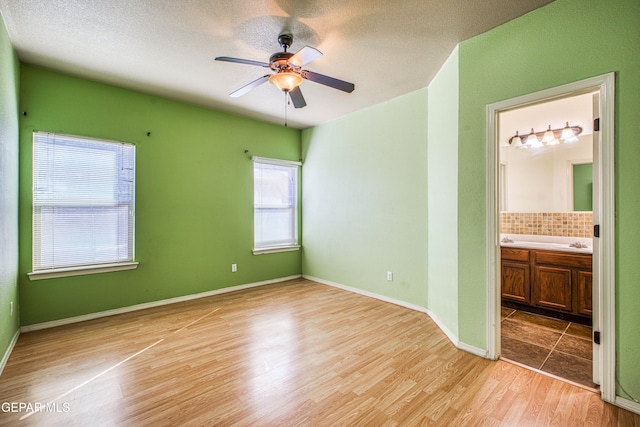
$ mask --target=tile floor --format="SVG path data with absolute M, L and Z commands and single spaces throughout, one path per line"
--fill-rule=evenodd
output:
M 591 327 L 556 319 L 502 307 L 502 357 L 592 388 L 598 388 L 596 384 L 592 383 L 592 358 Z

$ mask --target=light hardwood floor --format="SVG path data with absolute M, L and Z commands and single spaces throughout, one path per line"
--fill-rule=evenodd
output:
M 50 329 L 22 334 L 0 379 L 0 402 L 46 403 L 60 412 L 0 412 L 0 425 L 105 425 L 336 426 L 340 425 L 391 426 L 433 425 L 442 426 L 517 426 L 540 425 L 575 426 L 640 426 L 640 416 L 602 402 L 597 394 L 506 362 L 493 362 L 456 349 L 426 314 L 302 279 Z

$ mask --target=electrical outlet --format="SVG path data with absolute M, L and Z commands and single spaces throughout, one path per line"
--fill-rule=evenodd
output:
M 391 272 L 387 272 L 387 281 L 393 281 L 393 273 Z
M 13 315 L 13 301 L 11 301 L 10 304 L 10 317 L 14 316 Z
M 237 272 L 237 264 L 232 264 L 231 269 L 232 272 Z

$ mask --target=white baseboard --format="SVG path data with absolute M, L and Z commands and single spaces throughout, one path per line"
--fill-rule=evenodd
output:
M 617 396 L 615 399 L 614 404 L 622 408 L 640 415 L 640 403 L 621 397 Z
M 20 329 L 17 329 L 12 339 L 1 360 L 0 361 L 0 375 L 1 375 L 6 365 L 20 334 Z
M 460 343 L 456 335 L 446 327 L 446 326 L 432 311 L 427 309 L 426 312 L 433 321 L 457 348 L 460 348 Z
M 334 287 L 390 303 L 404 307 L 413 310 L 427 314 L 436 324 L 453 344 L 455 347 L 481 357 L 488 358 L 488 351 L 475 347 L 459 341 L 455 334 L 450 331 L 440 320 L 435 314 L 428 309 L 424 307 L 371 292 L 330 281 L 307 275 L 302 276 L 309 280 Z
M 460 349 L 483 358 L 492 360 L 490 358 L 487 350 L 483 349 L 458 341 L 456 347 Z
M 300 274 L 286 277 L 228 287 L 200 293 L 188 295 L 145 303 L 104 311 L 98 312 L 35 324 L 20 327 L 20 332 L 27 332 L 44 329 L 110 316 L 139 310 L 161 306 L 226 293 L 291 280 L 302 277 Z
M 303 275 L 303 278 L 316 282 L 334 287 L 365 296 L 384 301 L 427 314 L 428 314 L 428 310 L 421 306 L 409 303 L 382 295 L 360 289 L 348 286 L 334 282 L 319 278 L 307 275 Z

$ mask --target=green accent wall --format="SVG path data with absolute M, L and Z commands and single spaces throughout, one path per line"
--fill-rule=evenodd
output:
M 149 302 L 301 274 L 300 251 L 253 256 L 253 170 L 250 155 L 297 161 L 300 157 L 300 131 L 65 75 L 23 64 L 21 71 L 21 111 L 26 111 L 27 116 L 20 116 L 20 243 L 19 274 L 22 326 Z M 136 270 L 32 281 L 26 276 L 31 269 L 32 134 L 34 130 L 48 131 L 136 143 L 136 258 L 140 265 Z M 231 263 L 238 264 L 238 273 L 231 273 Z
M 616 267 L 616 328 L 617 376 L 620 383 L 631 395 L 640 396 L 640 370 L 637 363 L 640 358 L 640 312 L 637 308 L 640 303 L 640 265 L 638 258 L 640 195 L 640 176 L 637 172 L 640 155 L 637 133 L 637 119 L 640 114 L 640 72 L 640 2 L 633 0 L 594 1 L 588 0 L 559 0 L 460 44 L 460 89 L 458 173 L 458 211 L 460 340 L 477 347 L 486 348 L 486 195 L 486 105 L 499 101 L 611 72 L 616 72 L 615 129 Z M 626 396 L 618 389 L 618 395 Z
M 0 16 L 0 361 L 5 356 L 12 340 L 20 326 L 18 292 L 18 149 L 18 114 L 19 80 L 19 62 L 11 44 L 3 21 Z M 14 306 L 13 317 L 10 313 L 10 305 L 12 301 Z
M 639 240 L 640 176 L 637 171 L 640 154 L 635 125 L 640 114 L 640 3 L 636 0 L 559 0 L 460 44 L 428 87 L 303 132 L 77 78 L 18 63 L 3 26 L 0 30 L 0 142 L 2 146 L 2 195 L 0 291 L 0 353 L 18 328 L 16 321 L 6 324 L 8 301 L 15 299 L 18 276 L 22 325 L 27 325 L 302 273 L 430 309 L 459 343 L 481 350 L 487 348 L 486 277 L 486 105 L 609 72 L 616 72 L 615 134 L 616 258 L 616 344 L 618 381 L 631 395 L 640 396 L 640 334 L 636 333 L 640 320 L 640 263 L 636 260 Z M 26 275 L 31 269 L 31 134 L 36 129 L 131 142 L 137 145 L 137 200 L 136 259 L 141 263 L 137 270 L 29 282 Z M 305 161 L 302 171 L 302 199 L 303 251 L 252 256 L 252 166 L 244 150 L 253 155 Z M 16 217 L 17 134 L 18 112 L 20 119 L 19 166 L 19 213 Z M 393 282 L 386 281 L 386 271 L 394 272 Z M 231 273 L 230 264 L 238 263 L 238 273 Z M 14 266 L 19 241 L 19 268 Z M 20 110 L 15 104 L 20 86 Z M 14 236 L 19 218 L 19 240 Z
M 302 134 L 304 163 L 303 170 L 303 271 L 306 275 L 426 307 L 427 230 L 426 226 L 427 206 L 426 142 L 427 138 L 427 89 L 418 91 L 360 111 L 324 125 L 305 130 Z M 387 281 L 386 272 L 393 272 L 393 282 Z

